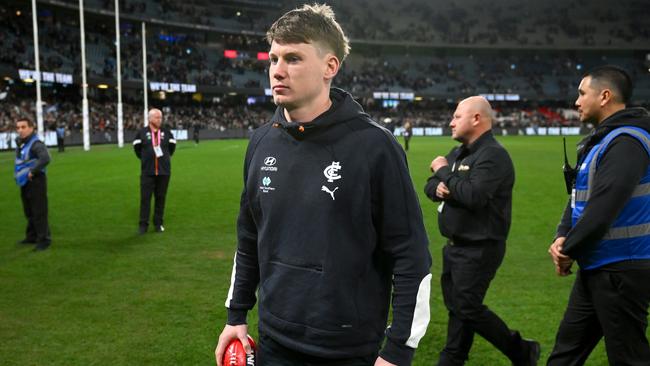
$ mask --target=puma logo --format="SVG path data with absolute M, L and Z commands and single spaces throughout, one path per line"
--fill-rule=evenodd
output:
M 335 200 L 334 193 L 339 187 L 336 187 L 334 190 L 330 191 L 327 187 L 323 185 L 321 188 L 321 190 L 330 194 L 332 198 L 332 200 Z

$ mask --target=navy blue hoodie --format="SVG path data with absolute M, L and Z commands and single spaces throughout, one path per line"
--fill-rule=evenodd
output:
M 278 343 L 305 354 L 334 359 L 377 354 L 386 335 L 387 340 L 380 354 L 387 361 L 400 365 L 408 365 L 429 321 L 430 255 L 420 207 L 409 175 L 404 152 L 393 136 L 370 119 L 348 93 L 332 88 L 330 96 L 333 103 L 330 109 L 309 123 L 290 123 L 285 120 L 283 108 L 278 108 L 271 122 L 256 130 L 250 140 L 244 166 L 244 184 L 238 221 L 238 245 L 228 299 L 228 325 L 245 324 L 247 311 L 253 308 L 258 290 L 259 329 Z M 393 309 L 393 324 L 386 330 L 391 294 Z

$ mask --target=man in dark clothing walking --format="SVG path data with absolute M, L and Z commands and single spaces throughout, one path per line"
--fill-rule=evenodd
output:
M 510 330 L 504 321 L 483 304 L 484 297 L 504 257 L 505 245 L 511 222 L 512 191 L 515 177 L 513 164 L 508 153 L 495 139 L 491 132 L 493 111 L 488 101 L 482 97 L 474 96 L 459 102 L 451 120 L 452 137 L 463 144 L 453 149 L 446 157 L 438 156 L 431 162 L 431 169 L 434 173 L 427 182 L 425 192 L 430 199 L 441 203 L 438 208 L 440 233 L 449 240 L 443 250 L 442 292 L 445 304 L 449 312 L 447 343 L 441 353 L 438 365 L 463 365 L 468 358 L 475 332 L 479 334 L 506 355 L 514 365 L 536 365 L 540 354 L 539 343 L 522 339 L 519 332 Z
M 64 152 L 65 150 L 65 124 L 61 123 L 56 128 L 57 144 L 58 148 L 58 152 Z
M 287 13 L 274 23 L 266 35 L 270 45 L 269 77 L 274 101 L 278 107 L 270 123 L 255 130 L 249 143 L 244 165 L 244 183 L 238 221 L 238 242 L 226 305 L 228 312 L 227 324 L 221 334 L 215 354 L 219 366 L 228 342 L 238 338 L 249 351 L 247 315 L 259 298 L 259 364 L 285 366 L 313 365 L 366 366 L 410 365 L 416 348 L 426 330 L 429 319 L 430 266 L 431 260 L 421 212 L 409 174 L 403 149 L 392 134 L 372 121 L 350 94 L 330 86 L 349 50 L 348 41 L 328 5 L 306 5 Z M 392 323 L 387 329 L 387 321 L 392 299 Z
M 650 302 L 650 177 L 650 115 L 644 108 L 626 108 L 632 93 L 632 82 L 626 71 L 614 66 L 603 66 L 590 71 L 583 78 L 579 86 L 576 104 L 582 122 L 595 124 L 595 130 L 579 143 L 575 178 L 568 183 L 573 190 L 549 252 L 556 266 L 556 273 L 563 277 L 571 274 L 572 263 L 577 260 L 579 267 L 567 308 L 557 334 L 554 348 L 548 360 L 548 365 L 582 365 L 603 336 L 610 365 L 650 365 L 650 347 L 646 336 L 648 309 Z
M 153 193 L 155 199 L 155 204 L 153 222 L 156 232 L 164 232 L 163 219 L 166 195 L 171 175 L 171 156 L 175 153 L 176 141 L 171 131 L 165 127 L 161 127 L 163 115 L 159 109 L 151 109 L 148 114 L 149 126 L 142 128 L 137 134 L 133 142 L 134 152 L 141 161 L 140 194 L 141 192 L 140 205 L 139 233 L 143 234 L 147 232 L 150 215 L 151 198 Z
M 195 142 L 195 146 L 198 146 L 200 137 L 200 131 L 201 125 L 197 122 L 196 121 L 193 125 L 193 138 Z
M 23 117 L 16 122 L 16 130 L 19 136 L 16 138 L 15 179 L 21 190 L 21 196 L 24 212 L 28 222 L 25 238 L 18 243 L 25 244 L 36 244 L 35 251 L 47 250 L 51 243 L 50 231 L 48 221 L 48 209 L 47 186 L 46 167 L 50 161 L 50 155 L 44 143 L 39 140 L 33 121 Z

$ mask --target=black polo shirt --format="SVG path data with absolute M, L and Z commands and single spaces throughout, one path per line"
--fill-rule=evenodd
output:
M 443 201 L 434 194 L 439 183 L 443 181 L 450 191 L 450 197 L 444 200 L 438 208 L 439 229 L 442 235 L 454 241 L 461 242 L 492 241 L 506 242 L 511 220 L 512 192 L 515 177 L 513 163 L 507 151 L 496 140 L 491 131 L 487 131 L 469 146 L 463 145 L 456 147 L 446 156 L 450 166 L 440 168 L 429 178 L 425 187 L 425 192 L 430 199 L 437 202 Z

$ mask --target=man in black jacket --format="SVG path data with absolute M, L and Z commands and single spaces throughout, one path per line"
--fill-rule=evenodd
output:
M 582 79 L 576 104 L 582 121 L 592 123 L 596 126 L 592 133 L 578 144 L 577 178 L 572 183 L 574 188 L 557 231 L 555 239 L 549 250 L 556 267 L 556 273 L 562 276 L 570 275 L 574 259 L 580 266 L 548 365 L 582 365 L 598 342 L 604 337 L 609 363 L 613 365 L 650 365 L 650 347 L 646 336 L 648 308 L 650 303 L 650 199 L 650 115 L 644 108 L 626 108 L 632 92 L 632 82 L 627 72 L 615 66 L 603 66 L 590 71 Z
M 425 192 L 431 200 L 442 203 L 438 206 L 440 231 L 448 240 L 443 250 L 443 270 L 441 279 L 444 301 L 449 313 L 447 343 L 440 356 L 439 365 L 462 365 L 466 361 L 476 332 L 490 342 L 511 360 L 514 365 L 536 365 L 540 352 L 539 343 L 522 339 L 519 333 L 508 328 L 505 322 L 483 304 L 488 287 L 503 259 L 505 252 L 505 245 L 511 221 L 512 190 L 515 177 L 513 164 L 508 153 L 495 139 L 491 131 L 493 111 L 487 99 L 476 96 L 465 99 L 459 103 L 451 121 L 452 137 L 463 144 L 451 151 L 446 157 L 438 156 L 431 162 L 431 169 L 434 173 L 427 182 Z
M 21 189 L 21 196 L 24 212 L 28 222 L 25 238 L 18 243 L 25 244 L 36 244 L 35 251 L 45 250 L 51 245 L 50 231 L 48 221 L 48 207 L 47 186 L 46 167 L 50 161 L 50 155 L 44 143 L 40 141 L 34 127 L 34 123 L 29 119 L 23 118 L 16 121 L 16 128 L 18 135 L 16 141 L 15 178 Z
M 286 365 L 325 364 L 345 366 L 410 365 L 415 350 L 429 322 L 430 256 L 421 212 L 408 171 L 404 152 L 392 134 L 372 121 L 348 93 L 330 86 L 349 49 L 347 40 L 328 5 L 305 5 L 286 14 L 274 23 L 266 36 L 271 45 L 269 75 L 274 100 L 278 107 L 271 121 L 254 132 L 249 143 L 244 166 L 244 184 L 238 221 L 238 243 L 227 301 L 228 319 L 215 351 L 217 364 L 221 365 L 225 347 L 232 339 L 239 339 L 248 350 L 246 317 L 259 296 L 259 365 Z M 391 296 L 393 313 L 391 327 L 386 328 Z
M 164 232 L 163 219 L 166 195 L 171 175 L 171 156 L 175 153 L 176 141 L 171 131 L 167 128 L 161 126 L 163 116 L 159 109 L 151 109 L 148 114 L 149 125 L 138 132 L 133 143 L 135 153 L 141 162 L 140 193 L 141 191 L 140 208 L 139 233 L 143 234 L 147 232 L 150 217 L 151 195 L 155 196 L 155 204 L 153 222 L 156 232 Z
M 193 125 L 193 138 L 195 142 L 195 146 L 198 146 L 200 137 L 200 130 L 201 126 L 199 122 L 195 122 Z

